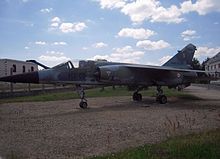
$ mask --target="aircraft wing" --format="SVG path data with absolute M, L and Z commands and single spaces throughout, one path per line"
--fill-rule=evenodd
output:
M 199 70 L 185 69 L 175 68 L 163 66 L 155 66 L 145 65 L 129 64 L 131 65 L 127 64 L 129 65 L 117 65 L 119 66 L 114 65 L 114 67 L 125 67 L 129 69 L 141 70 L 145 70 L 148 71 L 146 70 L 157 71 L 167 71 L 182 72 L 189 72 L 204 73 L 217 73 L 215 72 L 207 71 Z M 106 67 L 110 67 L 108 66 L 102 66 L 103 68 Z
M 100 69 L 100 73 L 99 77 L 100 81 L 107 82 L 111 82 L 111 80 L 116 81 L 121 81 L 125 83 L 128 81 L 128 83 L 131 82 L 142 84 L 147 84 L 151 85 L 153 83 L 151 82 L 156 83 L 159 85 L 171 85 L 174 83 L 181 83 L 182 80 L 188 80 L 189 82 L 194 80 L 197 79 L 202 80 L 200 79 L 209 80 L 217 80 L 208 74 L 213 73 L 218 73 L 220 72 L 215 72 L 199 70 L 185 69 L 168 67 L 166 66 L 151 66 L 147 65 L 131 64 L 124 64 L 122 65 L 111 65 L 101 66 Z
M 142 65 L 138 65 L 134 64 L 136 65 L 126 65 L 122 66 L 132 71 L 133 72 L 142 72 L 144 74 L 153 74 L 158 77 L 163 76 L 172 72 L 177 74 L 178 76 L 180 72 L 182 74 L 185 76 L 191 75 L 193 74 L 197 74 L 196 77 L 197 78 L 199 78 L 201 80 L 214 80 L 219 79 L 210 75 L 213 74 L 219 74 L 220 76 L 220 72 L 214 71 L 195 70 L 191 69 L 187 69 L 175 68 L 163 66 L 156 66 Z M 151 77 L 153 76 L 151 75 L 150 75 Z

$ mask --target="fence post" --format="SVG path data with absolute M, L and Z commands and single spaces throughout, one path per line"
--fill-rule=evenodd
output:
M 28 83 L 28 92 L 32 91 L 31 90 L 31 85 L 32 84 Z M 30 70 L 27 71 L 30 72 Z
M 10 82 L 10 92 L 13 93 L 13 84 L 14 83 Z M 12 77 L 13 73 L 13 68 L 10 68 L 10 74 Z
M 28 92 L 32 91 L 31 90 L 31 85 L 32 84 L 28 83 Z

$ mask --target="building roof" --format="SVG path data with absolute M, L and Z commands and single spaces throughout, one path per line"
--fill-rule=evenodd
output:
M 213 57 L 209 59 L 206 63 L 207 64 L 211 64 L 219 61 L 220 63 L 220 52 L 218 53 Z
M 11 59 L 0 59 L 0 61 L 8 61 L 13 62 L 26 64 L 34 66 L 37 66 L 37 64 L 30 62 L 23 61 Z

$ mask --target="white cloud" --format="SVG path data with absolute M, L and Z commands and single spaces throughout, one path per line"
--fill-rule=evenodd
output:
M 46 54 L 50 55 L 54 55 L 61 56 L 65 54 L 63 52 L 51 51 L 47 51 Z
M 54 22 L 56 23 L 51 23 L 50 27 L 51 26 L 53 28 L 57 28 L 59 25 L 59 23 Z
M 53 17 L 51 20 L 50 28 L 48 29 L 53 30 L 58 29 L 59 26 L 61 22 L 61 19 L 58 17 Z
M 145 40 L 143 41 L 138 41 L 136 45 L 138 47 L 142 48 L 146 50 L 157 50 L 166 48 L 170 46 L 171 45 L 167 42 L 163 40 L 155 41 Z
M 156 62 L 146 62 L 145 65 L 158 66 L 162 65 Z
M 27 2 L 30 0 L 22 0 L 22 2 L 26 3 Z
M 125 5 L 125 1 L 127 0 L 97 0 L 95 1 L 99 2 L 102 9 L 108 8 L 109 9 L 120 8 L 124 6 Z
M 96 48 L 101 48 L 109 46 L 107 44 L 102 42 L 99 42 L 92 45 L 92 47 Z
M 124 14 L 129 16 L 132 22 L 137 23 L 141 23 L 145 20 L 152 22 L 156 22 L 175 23 L 180 23 L 184 21 L 183 14 L 191 12 L 198 12 L 199 15 L 204 15 L 211 12 L 216 12 L 214 11 L 220 12 L 220 5 L 219 0 L 197 0 L 193 4 L 192 0 L 188 0 L 183 2 L 184 3 L 180 3 L 180 6 L 172 5 L 170 7 L 166 7 L 162 6 L 162 3 L 158 0 L 105 0 L 94 0 L 98 2 L 99 2 L 100 5 L 102 9 L 118 9 Z
M 147 29 L 146 30 L 142 28 L 137 29 L 129 28 L 124 28 L 119 31 L 118 36 L 123 37 L 131 37 L 135 39 L 147 39 L 151 36 L 155 34 L 155 32 L 151 30 Z
M 83 47 L 82 50 L 88 50 L 88 47 Z
M 71 59 L 65 56 L 61 56 L 49 55 L 40 55 L 42 56 L 38 57 L 39 60 L 43 62 L 47 62 L 47 64 L 54 65 L 56 65 L 60 63 L 65 62 Z
M 87 28 L 86 24 L 83 22 L 76 22 L 72 23 L 68 22 L 64 22 L 62 23 L 61 19 L 59 17 L 55 17 L 51 19 L 51 22 L 49 30 L 55 30 L 59 29 L 61 32 L 66 33 L 75 32 L 79 32 L 85 29 L 86 28 Z
M 184 21 L 184 18 L 181 18 L 182 13 L 181 12 L 179 8 L 177 6 L 173 5 L 170 8 L 158 7 L 155 11 L 154 15 L 152 16 L 150 21 L 153 22 L 158 22 L 175 23 L 180 23 Z
M 58 45 L 56 46 L 60 45 L 64 45 L 62 46 L 67 45 L 67 43 L 62 41 L 58 42 L 60 41 L 50 42 L 40 41 L 36 41 L 35 44 L 38 45 Z
M 36 41 L 35 44 L 38 45 L 46 45 L 47 43 L 43 41 Z
M 24 47 L 25 50 L 29 50 L 30 48 L 27 46 Z
M 186 30 L 181 33 L 181 37 L 182 37 L 184 41 L 188 41 L 197 37 L 196 35 L 196 31 L 194 30 Z
M 54 23 L 60 23 L 61 21 L 62 20 L 58 17 L 55 17 L 51 19 L 51 22 Z
M 197 47 L 197 49 L 195 53 L 195 57 L 199 58 L 200 57 L 213 57 L 215 55 L 219 52 L 220 52 L 220 47 L 211 48 L 207 47 Z
M 186 0 L 188 1 L 184 1 L 181 5 L 181 11 L 184 13 L 188 13 L 193 11 L 198 12 L 199 15 L 204 15 L 208 13 L 216 11 L 219 12 L 220 10 L 220 5 L 219 0 L 198 0 L 194 3 L 193 4 L 191 0 Z
M 172 58 L 173 57 L 168 55 L 166 56 L 165 56 L 159 59 L 160 64 L 163 64 Z
M 54 9 L 52 8 L 44 8 L 39 11 L 42 13 L 49 13 Z
M 106 60 L 111 61 L 111 59 L 109 55 L 95 55 L 95 56 L 89 59 L 90 60 Z
M 158 22 L 175 23 L 179 23 L 183 21 L 185 19 L 181 18 L 181 11 L 177 6 L 173 5 L 168 8 L 164 8 L 158 0 L 137 0 L 131 3 L 128 3 L 122 7 L 121 12 L 125 14 L 126 15 L 130 16 L 131 20 L 136 23 L 141 23 L 145 20 L 148 20 L 152 22 Z
M 67 43 L 65 42 L 56 42 L 52 43 L 52 45 L 67 45 Z
M 126 46 L 122 48 L 117 48 L 113 49 L 113 52 L 109 55 L 96 55 L 92 58 L 90 59 L 94 60 L 101 59 L 105 59 L 109 61 L 117 62 L 134 63 L 138 63 L 141 58 L 144 54 L 144 52 L 140 51 L 138 51 L 134 50 L 131 46 Z
M 77 22 L 73 23 L 62 23 L 59 28 L 63 33 L 78 32 L 82 31 L 83 30 L 87 27 L 85 23 L 81 22 Z

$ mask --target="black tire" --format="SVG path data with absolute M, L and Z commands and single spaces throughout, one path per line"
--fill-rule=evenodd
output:
M 142 95 L 138 93 L 137 96 L 137 101 L 142 101 Z
M 167 102 L 167 97 L 165 95 L 161 95 L 160 97 L 159 95 L 159 100 L 160 104 L 166 104 Z
M 134 93 L 133 96 L 133 101 L 137 101 L 137 94 L 139 93 Z
M 160 100 L 160 96 L 156 96 L 156 102 L 159 102 Z
M 79 108 L 86 109 L 88 105 L 87 102 L 81 101 L 79 105 L 81 107 Z
M 136 93 L 136 91 L 133 95 L 133 101 L 142 101 L 142 95 L 140 93 Z

